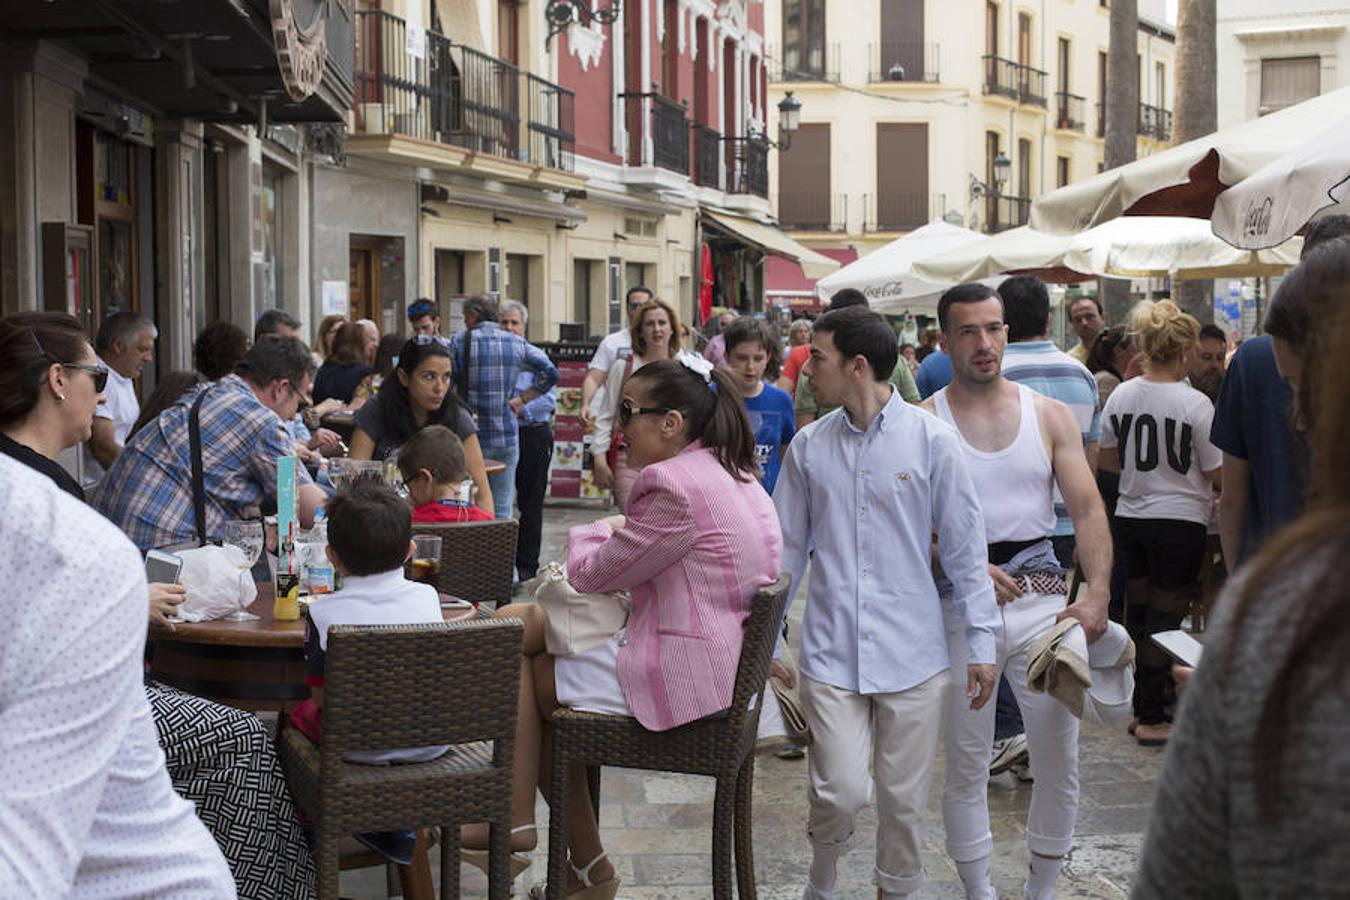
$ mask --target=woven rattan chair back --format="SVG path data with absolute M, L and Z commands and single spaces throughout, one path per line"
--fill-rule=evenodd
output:
M 518 524 L 513 518 L 488 522 L 415 524 L 412 533 L 440 536 L 442 540 L 442 552 L 438 588 L 443 592 L 475 603 L 499 605 L 510 602 L 512 597 Z
M 782 628 L 789 596 L 790 576 L 784 574 L 773 584 L 760 589 L 754 596 L 749 618 L 746 623 L 742 649 L 738 665 L 731 705 L 728 712 L 729 726 L 734 733 L 738 733 L 745 728 L 750 717 L 750 698 L 756 698 L 753 709 L 762 709 L 773 650 Z
M 518 621 L 509 619 L 392 626 L 334 626 L 329 629 L 325 663 L 324 735 L 321 750 L 326 765 L 338 763 L 342 753 L 490 741 L 508 745 L 514 740 L 523 628 Z

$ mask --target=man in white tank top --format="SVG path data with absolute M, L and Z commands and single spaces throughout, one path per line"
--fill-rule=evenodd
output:
M 1027 825 L 1030 865 L 1023 895 L 1031 900 L 1054 897 L 1054 881 L 1071 846 L 1078 796 L 1077 755 L 1078 718 L 1047 693 L 1034 693 L 1026 686 L 1030 646 L 1060 618 L 1075 617 L 1092 642 L 1106 629 L 1112 547 L 1104 509 L 1083 450 L 1079 426 L 1067 405 L 1003 378 L 1000 369 L 1007 338 L 1001 301 L 990 288 L 973 283 L 948 290 L 939 306 L 942 346 L 952 359 L 954 377 L 949 386 L 922 405 L 958 429 L 983 512 L 992 576 L 1003 622 L 997 640 L 997 668 L 1008 677 L 1024 716 L 1034 785 Z M 969 900 L 991 900 L 997 896 L 988 875 L 992 845 L 987 802 L 988 769 L 994 730 L 994 705 L 973 711 L 958 692 L 949 693 L 943 808 L 949 854 L 954 858 Z M 1056 523 L 1053 489 L 1057 483 L 1078 534 L 1078 556 L 1086 581 L 1075 603 L 1066 607 L 1064 573 L 1055 560 L 1049 537 Z M 956 628 L 947 629 L 954 668 L 963 652 Z

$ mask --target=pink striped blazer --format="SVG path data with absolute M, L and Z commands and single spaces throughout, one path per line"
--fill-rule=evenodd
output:
M 568 574 L 573 587 L 582 592 L 632 591 L 633 604 L 624 644 L 618 652 L 618 678 L 627 703 L 642 726 L 654 731 L 666 730 L 729 708 L 745 625 L 756 590 L 777 580 L 782 560 L 782 538 L 773 503 L 757 481 L 740 482 L 728 475 L 712 452 L 693 442 L 672 459 L 643 467 L 630 496 L 626 527 L 614 534 L 602 523 L 575 527 L 569 533 Z

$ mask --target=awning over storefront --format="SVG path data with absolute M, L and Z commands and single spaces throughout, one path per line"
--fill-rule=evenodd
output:
M 768 302 L 777 305 L 787 304 L 795 312 L 807 312 L 825 308 L 825 304 L 818 299 L 816 288 L 816 279 L 807 276 L 798 262 L 776 256 L 770 256 L 765 262 L 765 295 Z M 821 249 L 819 253 L 834 260 L 843 266 L 858 259 L 858 251 L 853 248 L 834 249 Z
M 50 0 L 7 4 L 3 31 L 7 40 L 50 40 L 87 59 L 90 77 L 105 90 L 149 110 L 155 117 L 245 123 L 269 122 L 342 121 L 353 100 L 354 29 L 350 14 L 341 4 L 315 0 L 198 0 L 172 3 L 137 0 Z
M 813 279 L 822 277 L 839 268 L 841 264 L 834 259 L 812 250 L 797 242 L 777 228 L 744 217 L 705 210 L 703 214 L 706 223 L 727 233 L 731 236 L 770 255 L 781 257 L 798 263 L 805 276 Z

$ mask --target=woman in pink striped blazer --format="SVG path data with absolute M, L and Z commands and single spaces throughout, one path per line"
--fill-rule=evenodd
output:
M 627 627 L 603 645 L 573 657 L 553 658 L 544 651 L 542 610 L 534 604 L 510 605 L 497 614 L 525 621 L 525 658 L 516 746 L 513 851 L 534 848 L 534 788 L 551 763 L 539 751 L 543 730 L 558 706 L 636 717 L 648 729 L 661 732 L 729 708 L 746 622 L 756 590 L 775 581 L 781 566 L 782 540 L 775 509 L 757 479 L 753 437 L 738 389 L 732 379 L 697 357 L 648 363 L 625 383 L 619 413 L 631 464 L 641 468 L 629 499 L 628 516 L 613 516 L 570 530 L 567 574 L 575 589 L 585 592 L 631 591 L 633 604 Z M 570 781 L 569 848 L 574 865 L 567 895 L 575 900 L 613 900 L 619 883 L 601 845 L 584 778 L 579 772 Z M 470 826 L 461 835 L 462 847 L 486 847 L 486 827 Z M 466 860 L 486 866 L 486 854 L 468 850 Z M 529 858 L 513 853 L 514 871 L 521 869 Z

